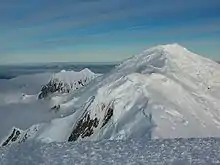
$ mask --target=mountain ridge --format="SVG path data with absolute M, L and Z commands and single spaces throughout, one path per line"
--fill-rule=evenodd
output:
M 217 102 L 220 98 L 220 65 L 211 60 L 203 57 L 191 52 L 177 44 L 172 44 L 168 45 L 160 45 L 146 50 L 142 53 L 134 56 L 124 61 L 109 73 L 94 80 L 77 93 L 74 93 L 69 100 L 70 105 L 67 109 L 76 109 L 68 114 L 66 117 L 55 119 L 39 128 L 37 135 L 31 138 L 47 142 L 58 141 L 69 141 L 115 139 L 125 139 L 133 137 L 145 137 L 146 139 L 157 138 L 173 138 L 180 137 L 184 138 L 195 137 L 220 136 L 220 103 Z M 61 104 L 60 113 L 67 111 L 66 107 L 62 108 Z

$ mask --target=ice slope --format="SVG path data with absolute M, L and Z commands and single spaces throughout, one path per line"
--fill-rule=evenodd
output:
M 172 138 L 181 137 L 185 138 L 194 137 L 220 137 L 220 65 L 209 59 L 200 56 L 191 52 L 177 44 L 157 46 L 146 50 L 143 53 L 126 60 L 108 74 L 96 79 L 86 87 L 78 92 L 71 95 L 72 99 L 69 99 L 70 107 L 73 111 L 64 117 L 56 119 L 44 124 L 33 138 L 47 142 L 58 141 L 98 140 L 107 139 L 124 139 L 134 137 L 141 137 L 146 139 L 155 138 Z

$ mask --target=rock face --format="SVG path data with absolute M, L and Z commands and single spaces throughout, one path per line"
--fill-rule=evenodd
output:
M 58 110 L 60 109 L 60 105 L 56 105 L 52 107 L 51 110 L 59 111 Z
M 86 107 L 83 114 L 80 118 L 78 122 L 76 122 L 76 125 L 73 130 L 68 140 L 69 141 L 75 141 L 79 139 L 79 138 L 84 139 L 84 138 L 92 136 L 94 133 L 100 130 L 109 122 L 113 115 L 114 105 L 113 101 L 108 104 L 109 105 L 102 104 L 101 109 L 102 113 L 104 113 L 104 115 L 102 117 L 98 115 L 91 115 L 88 109 L 89 107 L 88 105 L 87 108 Z M 90 102 L 89 104 L 90 106 L 93 102 L 95 98 L 96 97 L 93 97 Z
M 48 83 L 42 87 L 41 91 L 38 97 L 40 99 L 46 98 L 47 97 L 54 93 L 60 93 L 60 94 L 64 93 L 68 93 L 72 91 L 77 90 L 86 85 L 92 80 L 99 75 L 95 74 L 88 69 L 85 69 L 79 72 L 69 71 L 61 71 L 61 72 L 54 75 L 53 75 Z
M 69 141 L 76 141 L 79 137 L 83 138 L 91 136 L 94 132 L 93 128 L 94 129 L 97 128 L 99 123 L 98 119 L 97 118 L 93 119 L 90 119 L 90 115 L 88 114 L 84 114 L 86 115 L 82 117 L 76 124 L 76 126 L 72 132 L 68 140 Z
M 33 126 L 26 130 L 25 131 L 18 128 L 12 128 L 11 133 L 1 142 L 0 146 L 5 146 L 10 145 L 14 143 L 22 143 L 26 141 L 27 140 L 31 139 L 36 136 L 37 132 L 38 132 L 40 127 L 42 126 L 40 125 L 33 125 Z
M 17 128 L 13 128 L 11 133 L 9 135 L 7 139 L 2 142 L 1 146 L 5 146 L 13 143 L 17 141 L 19 138 L 22 132 L 23 131 Z

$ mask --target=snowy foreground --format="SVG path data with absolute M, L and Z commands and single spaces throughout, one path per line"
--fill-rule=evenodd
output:
M 112 141 L 94 142 L 66 143 L 54 143 L 44 144 L 36 142 L 29 142 L 0 149 L 0 159 L 1 165 L 68 165 L 72 164 L 83 165 L 87 164 L 94 165 L 115 165 L 119 164 L 124 165 L 216 165 L 220 164 L 220 139 L 208 138 L 206 139 L 188 139 L 162 140 L 150 140 L 148 141 L 140 140 Z

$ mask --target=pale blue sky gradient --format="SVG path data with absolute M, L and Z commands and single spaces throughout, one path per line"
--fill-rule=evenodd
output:
M 19 0 L 0 0 L 0 64 L 23 63 L 56 62 L 107 62 L 118 61 L 140 53 L 145 49 L 158 44 L 178 43 L 197 53 L 219 61 L 220 59 L 220 0 L 167 0 L 163 1 L 159 0 L 71 0 Z

